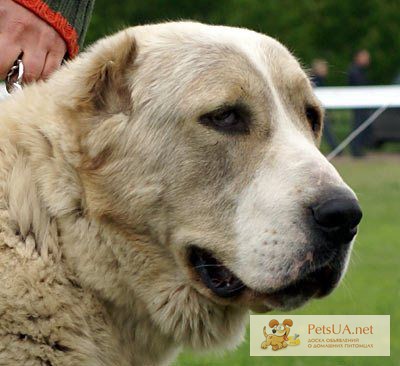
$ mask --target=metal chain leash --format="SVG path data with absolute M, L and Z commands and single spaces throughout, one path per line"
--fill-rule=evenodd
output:
M 24 71 L 24 66 L 21 59 L 17 59 L 7 75 L 5 83 L 6 83 L 6 89 L 9 94 L 10 94 L 17 91 L 22 89 L 22 82 Z

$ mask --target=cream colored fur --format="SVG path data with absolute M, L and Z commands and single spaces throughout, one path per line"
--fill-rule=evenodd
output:
M 285 249 L 303 234 L 282 227 L 283 218 L 296 214 L 297 200 L 311 198 L 320 184 L 345 185 L 332 167 L 315 148 L 319 136 L 313 136 L 305 120 L 298 117 L 297 106 L 305 99 L 319 107 L 306 77 L 297 62 L 283 46 L 268 37 L 247 30 L 188 23 L 168 23 L 132 28 L 103 40 L 58 72 L 47 82 L 30 86 L 0 104 L 0 365 L 168 365 L 183 346 L 203 350 L 235 347 L 242 340 L 251 299 L 235 302 L 217 299 L 196 279 L 185 259 L 187 245 L 194 242 L 215 252 L 255 289 L 262 290 L 266 280 L 271 288 L 283 283 L 261 269 L 264 263 L 243 247 L 246 240 L 252 250 L 258 247 L 262 218 L 254 204 L 260 197 L 272 204 L 281 197 L 283 208 L 271 218 L 268 229 L 277 234 Z M 258 132 L 248 138 L 238 137 L 236 142 L 196 123 L 198 116 L 239 97 L 251 104 L 255 115 L 254 125 Z M 290 168 L 290 179 L 281 174 L 280 159 L 293 159 L 300 151 L 305 154 L 300 164 Z M 259 182 L 271 188 L 266 196 Z M 284 147 L 288 138 L 293 142 L 288 149 Z M 270 169 L 271 183 L 263 166 Z M 309 181 L 319 183 L 306 188 Z

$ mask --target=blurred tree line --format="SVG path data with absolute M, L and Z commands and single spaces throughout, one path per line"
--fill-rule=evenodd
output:
M 270 35 L 280 40 L 301 60 L 304 66 L 308 68 L 313 58 L 324 58 L 328 60 L 330 67 L 328 83 L 332 85 L 343 85 L 347 83 L 346 72 L 354 52 L 361 48 L 367 48 L 373 57 L 369 75 L 374 84 L 390 84 L 400 70 L 400 0 L 199 0 L 195 1 L 183 0 L 122 0 L 118 1 L 96 0 L 95 9 L 86 42 L 90 43 L 98 38 L 127 26 L 168 20 L 191 19 L 209 23 L 247 27 Z

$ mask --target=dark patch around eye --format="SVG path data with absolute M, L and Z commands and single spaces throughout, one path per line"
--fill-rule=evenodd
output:
M 322 122 L 321 119 L 322 119 L 320 111 L 316 107 L 312 106 L 306 106 L 305 111 L 306 117 L 313 131 L 313 132 L 318 133 L 321 127 Z
M 244 107 L 237 106 L 226 106 L 213 111 L 203 115 L 199 118 L 199 122 L 204 125 L 212 128 L 220 132 L 228 134 L 249 134 L 249 114 Z

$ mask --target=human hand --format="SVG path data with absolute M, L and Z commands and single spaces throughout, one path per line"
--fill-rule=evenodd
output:
M 20 54 L 23 53 L 22 59 L 24 66 L 24 82 L 30 82 L 41 79 L 45 79 L 60 66 L 67 49 L 65 42 L 56 30 L 29 10 L 11 0 L 0 0 L 0 80 L 4 80 L 8 72 Z

